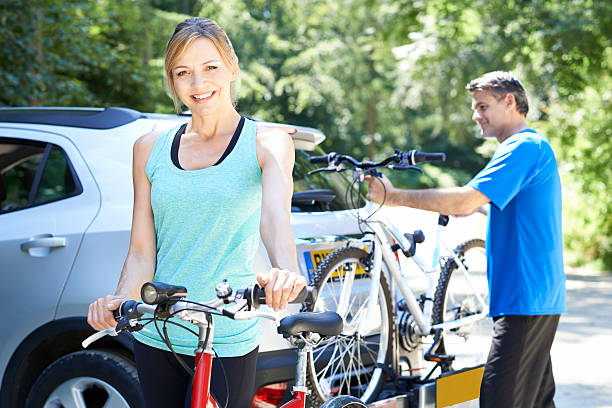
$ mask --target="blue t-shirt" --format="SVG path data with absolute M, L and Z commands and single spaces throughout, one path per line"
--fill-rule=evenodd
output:
M 563 266 L 563 251 L 561 209 L 561 185 L 554 153 L 546 138 L 533 130 L 527 129 L 508 138 L 499 145 L 491 161 L 467 184 L 482 193 L 491 201 L 487 240 L 487 272 L 489 284 L 490 316 L 559 314 L 565 312 L 565 276 Z

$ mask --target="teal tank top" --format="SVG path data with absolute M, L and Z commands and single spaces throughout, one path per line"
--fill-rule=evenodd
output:
M 216 298 L 215 285 L 226 278 L 235 291 L 256 282 L 252 264 L 260 241 L 259 231 L 261 211 L 262 191 L 261 171 L 256 155 L 256 124 L 246 118 L 234 149 L 217 165 L 197 170 L 182 170 L 175 166 L 171 158 L 171 145 L 179 126 L 159 136 L 151 152 L 145 168 L 146 174 L 151 184 L 151 199 L 157 242 L 157 263 L 154 280 L 166 283 L 185 286 L 190 300 L 202 302 Z M 243 356 L 260 344 L 261 331 L 258 319 L 236 321 L 216 315 L 213 348 L 220 357 Z M 167 329 L 174 351 L 192 356 L 197 346 L 197 338 L 194 334 L 172 324 L 166 324 Z M 134 335 L 137 340 L 152 347 L 168 350 L 152 322 Z M 173 320 L 197 332 L 197 327 L 178 319 Z

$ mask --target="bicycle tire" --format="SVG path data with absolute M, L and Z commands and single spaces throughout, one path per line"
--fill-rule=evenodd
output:
M 432 313 L 432 325 L 459 319 L 484 310 L 477 300 L 476 293 L 480 295 L 488 308 L 488 285 L 486 273 L 486 261 L 485 244 L 482 239 L 471 239 L 457 246 L 454 251 L 469 275 L 469 282 L 453 258 L 449 258 L 443 267 L 434 296 L 434 303 Z M 483 363 L 490 346 L 490 341 L 492 334 L 492 324 L 489 318 L 485 318 L 469 325 L 463 326 L 446 332 L 437 351 L 438 354 L 450 354 L 455 355 L 454 368 L 460 368 L 477 365 Z M 473 338 L 470 345 L 463 345 L 469 338 Z
M 343 318 L 345 326 L 341 335 L 324 341 L 308 356 L 307 373 L 307 388 L 312 391 L 307 400 L 307 407 L 320 407 L 322 403 L 339 394 L 351 395 L 366 403 L 374 401 L 381 389 L 385 375 L 380 365 L 387 365 L 392 351 L 393 312 L 390 293 L 385 274 L 381 271 L 378 292 L 378 299 L 375 319 L 365 327 L 360 323 L 366 316 L 366 308 L 370 285 L 367 261 L 369 254 L 362 249 L 351 247 L 345 247 L 332 252 L 318 265 L 310 284 L 316 287 L 318 296 L 309 309 L 313 311 L 331 310 L 339 313 Z M 318 359 L 322 356 L 328 356 L 333 345 L 330 359 L 317 364 Z M 330 362 L 335 360 L 338 366 L 330 369 Z M 350 275 L 357 277 L 349 287 Z M 345 274 L 333 274 L 341 267 Z M 342 368 L 345 375 L 338 377 L 338 372 Z M 351 299 L 347 306 L 344 299 Z M 356 372 L 360 375 L 347 375 Z M 362 268 L 357 275 L 358 266 Z M 337 299 L 333 294 L 339 292 Z M 328 372 L 333 374 L 327 377 Z
M 354 397 L 341 395 L 342 396 L 337 396 L 325 402 L 320 408 L 367 408 L 367 406 L 360 400 Z

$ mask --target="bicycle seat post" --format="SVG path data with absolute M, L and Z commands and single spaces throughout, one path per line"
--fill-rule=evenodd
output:
M 297 358 L 296 377 L 295 384 L 292 390 L 295 396 L 296 392 L 307 394 L 308 390 L 306 386 L 307 359 L 308 353 L 312 351 L 312 346 L 300 336 L 301 337 L 294 337 L 293 342 L 297 348 Z

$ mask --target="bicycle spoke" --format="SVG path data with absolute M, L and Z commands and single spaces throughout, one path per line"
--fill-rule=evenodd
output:
M 324 283 L 324 287 L 327 287 L 327 291 L 325 292 L 324 290 L 324 293 L 329 294 L 331 298 L 334 301 L 336 308 L 335 308 L 337 311 L 338 307 L 338 300 L 335 295 L 335 291 L 336 292 L 334 289 L 330 288 L 330 284 L 329 281 L 325 281 Z
M 347 345 L 343 340 L 342 343 L 345 343 L 342 351 L 341 354 L 334 359 L 329 361 L 325 369 L 325 372 L 327 372 L 328 368 L 333 365 L 334 362 L 338 361 L 342 363 L 343 366 L 343 359 L 347 352 L 348 352 L 350 344 L 354 341 L 352 341 Z M 338 365 L 334 371 L 332 373 L 331 377 L 333 378 L 337 373 L 340 367 L 340 365 Z M 320 377 L 323 378 L 323 375 Z
M 317 362 L 319 358 L 323 355 L 323 352 L 329 348 L 331 346 L 336 346 L 335 342 L 331 341 L 327 341 L 322 347 L 321 343 L 314 351 L 313 349 L 313 362 Z M 316 352 L 318 356 L 314 357 L 314 355 Z

